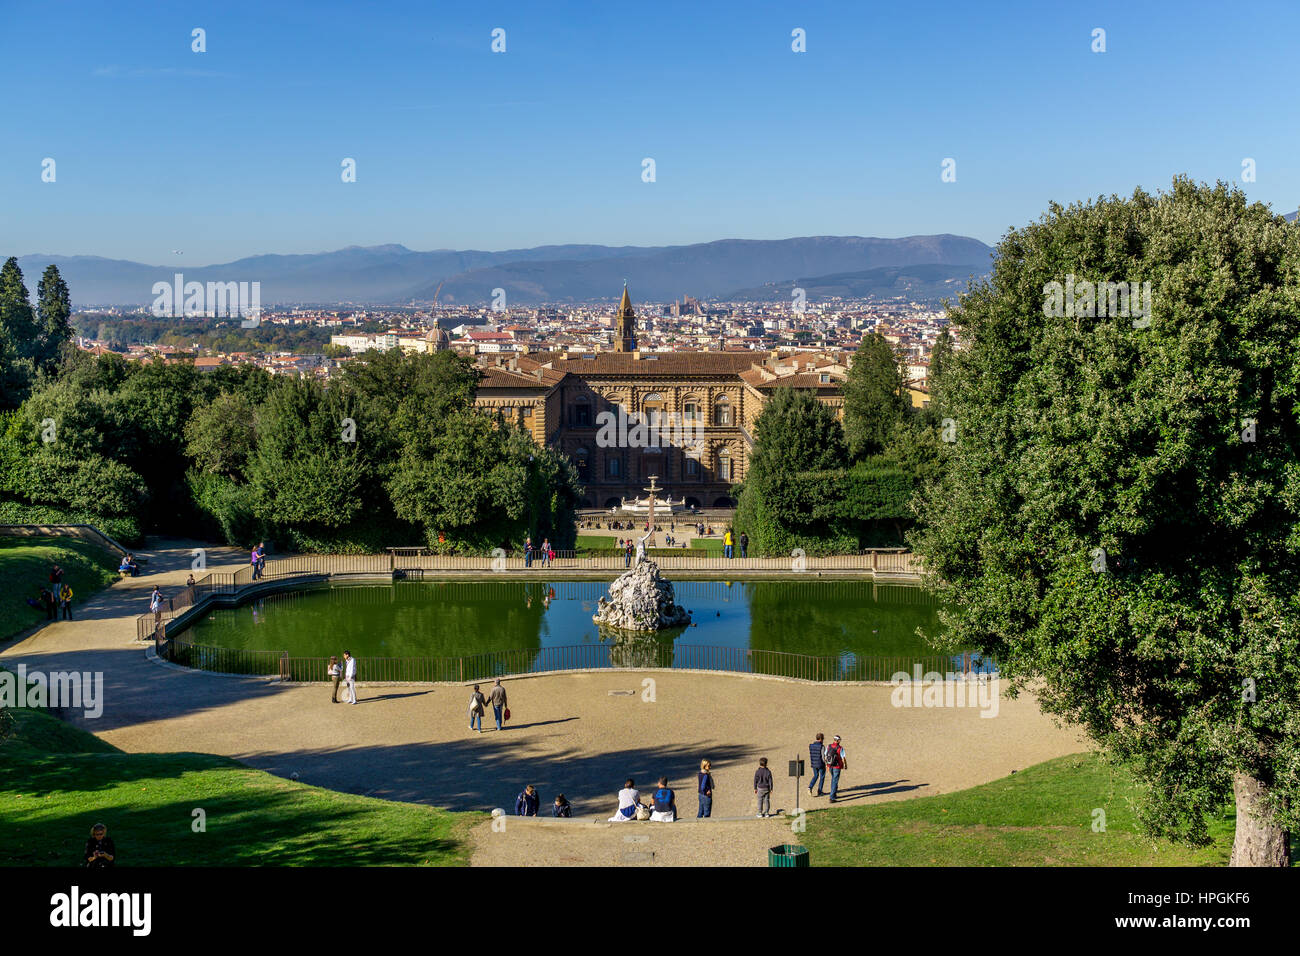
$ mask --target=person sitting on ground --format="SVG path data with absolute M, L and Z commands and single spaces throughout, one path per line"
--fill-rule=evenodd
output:
M 652 797 L 653 809 L 650 817 L 651 821 L 660 822 L 675 822 L 677 815 L 677 810 L 675 802 L 675 792 L 668 787 L 668 779 L 662 776 L 659 780 L 659 785 Z
M 537 817 L 539 807 L 539 797 L 534 786 L 530 784 L 526 786 L 525 790 L 518 795 L 516 802 L 516 815 Z
M 560 818 L 571 818 L 572 814 L 572 807 L 563 794 L 559 794 L 556 798 L 552 809 L 553 817 Z
M 107 827 L 101 823 L 97 823 L 92 828 L 90 837 L 87 841 L 83 855 L 84 865 L 89 868 L 105 868 L 114 866 L 116 852 L 113 840 L 107 834 Z
M 635 789 L 633 778 L 628 778 L 623 789 L 618 792 L 618 808 L 615 815 L 608 822 L 627 822 L 636 820 L 638 810 L 642 807 L 639 791 Z

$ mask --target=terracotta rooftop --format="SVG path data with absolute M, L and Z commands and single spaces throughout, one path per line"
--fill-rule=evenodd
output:
M 587 353 L 540 353 L 537 358 L 552 365 L 555 369 L 580 375 L 636 376 L 641 375 L 699 375 L 703 376 L 734 375 L 752 366 L 760 357 L 752 352 L 694 352 L 652 353 L 648 352 L 634 353 L 607 352 Z M 569 356 L 587 354 L 590 358 Z

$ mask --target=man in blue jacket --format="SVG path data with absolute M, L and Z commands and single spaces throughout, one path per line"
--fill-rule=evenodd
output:
M 525 790 L 518 795 L 516 803 L 516 815 L 521 816 L 538 816 L 539 798 L 534 786 L 530 784 L 526 786 Z
M 813 795 L 813 787 L 817 788 L 816 796 L 823 796 L 823 788 L 825 780 L 825 764 L 823 759 L 824 743 L 824 733 L 817 733 L 814 741 L 809 746 L 809 765 L 811 772 L 810 782 L 808 786 L 809 795 Z

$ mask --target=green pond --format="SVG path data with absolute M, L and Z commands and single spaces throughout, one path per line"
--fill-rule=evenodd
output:
M 938 606 L 933 596 L 920 588 L 859 581 L 674 581 L 678 603 L 692 611 L 694 625 L 646 638 L 604 633 L 591 619 L 609 584 L 589 581 L 402 581 L 389 584 L 331 585 L 273 595 L 234 608 L 213 610 L 180 636 L 180 643 L 228 649 L 217 658 L 177 658 L 197 666 L 253 672 L 275 672 L 269 661 L 279 657 L 322 659 L 346 650 L 360 660 L 360 679 L 475 679 L 493 674 L 615 666 L 662 666 L 778 673 L 815 679 L 885 679 L 920 663 L 927 669 L 987 669 L 989 663 L 936 653 L 917 632 L 939 633 Z M 436 671 L 399 669 L 392 659 L 444 661 Z M 259 669 L 235 664 L 255 658 L 264 662 Z M 304 679 L 323 679 L 323 668 L 314 668 Z M 785 655 L 804 655 L 817 661 L 793 660 Z M 465 658 L 479 661 L 465 671 Z

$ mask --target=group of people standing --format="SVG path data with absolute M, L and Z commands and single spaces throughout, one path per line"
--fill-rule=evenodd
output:
M 741 558 L 746 558 L 749 541 L 747 533 L 741 532 L 737 539 L 732 530 L 728 528 L 724 536 L 723 543 L 724 557 L 730 559 L 734 557 L 734 552 L 737 542 L 739 545 Z
M 344 702 L 355 705 L 357 701 L 355 690 L 356 676 L 356 660 L 348 651 L 344 651 L 342 663 L 337 656 L 330 656 L 327 672 L 332 684 L 332 703 L 340 702 L 338 698 L 341 683 L 347 698 Z
M 846 754 L 839 735 L 834 735 L 830 744 L 824 744 L 824 733 L 817 733 L 815 739 L 809 746 L 811 778 L 808 787 L 809 796 L 824 796 L 824 784 L 828 770 L 831 779 L 829 799 L 831 803 L 837 802 L 840 774 L 847 767 Z M 814 785 L 817 791 L 814 795 Z
M 63 619 L 70 620 L 73 591 L 69 585 L 63 582 L 64 571 L 58 564 L 54 564 L 49 572 L 47 585 L 40 588 L 38 600 L 29 597 L 25 600 L 29 606 L 45 612 L 47 621 L 59 619 L 61 610 Z
M 544 538 L 540 546 L 534 546 L 530 537 L 526 537 L 523 547 L 524 564 L 526 568 L 530 568 L 535 556 L 544 566 L 548 566 L 555 560 L 555 552 L 548 538 Z

